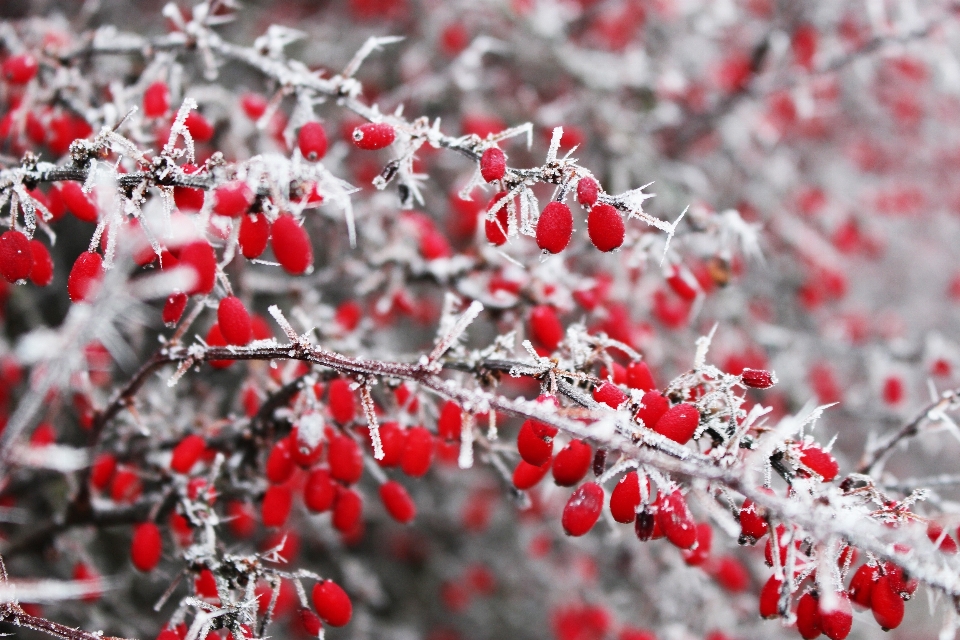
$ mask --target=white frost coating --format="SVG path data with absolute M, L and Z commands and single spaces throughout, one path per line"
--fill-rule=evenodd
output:
M 462 414 L 461 437 L 461 445 L 458 458 L 458 466 L 462 469 L 468 469 L 473 466 L 474 458 L 473 450 L 474 438 L 475 418 L 474 414 L 466 412 Z
M 88 450 L 55 444 L 50 444 L 43 446 L 16 446 L 13 451 L 13 458 L 18 465 L 42 469 L 48 469 L 64 473 L 74 472 L 87 467 L 90 463 Z
M 112 585 L 104 579 L 59 581 L 55 580 L 19 580 L 10 582 L 0 583 L 0 602 L 7 603 L 18 602 L 47 603 L 81 599 L 85 596 L 99 594 Z
M 298 430 L 297 435 L 297 442 L 302 444 L 312 450 L 318 445 L 323 437 L 325 422 L 323 414 L 317 411 L 308 411 L 302 415 L 297 423 Z

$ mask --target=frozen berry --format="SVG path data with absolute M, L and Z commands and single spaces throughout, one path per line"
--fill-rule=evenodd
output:
M 537 222 L 536 229 L 536 238 L 539 249 L 555 254 L 565 249 L 571 239 L 573 228 L 573 216 L 568 206 L 560 202 L 552 201 L 544 209 Z
M 365 150 L 375 150 L 384 148 L 393 143 L 396 137 L 396 132 L 393 126 L 386 123 L 366 123 L 354 129 L 352 136 L 355 144 L 359 148 Z
M 66 207 L 74 216 L 83 221 L 97 223 L 99 216 L 98 208 L 91 194 L 84 192 L 81 185 L 75 182 L 66 181 L 61 184 L 59 191 L 61 199 Z
M 311 121 L 303 125 L 298 134 L 298 143 L 299 149 L 304 158 L 310 161 L 317 161 L 321 159 L 325 156 L 327 149 L 327 139 L 325 131 L 323 127 L 319 122 Z
M 33 267 L 33 252 L 31 248 L 31 242 L 22 232 L 11 230 L 0 235 L 0 271 L 5 279 L 9 282 L 14 283 L 29 277 Z
M 653 390 L 644 394 L 641 399 L 641 407 L 636 416 L 636 419 L 643 422 L 644 426 L 652 429 L 669 408 L 669 400 L 658 391 Z
M 606 405 L 611 408 L 615 409 L 619 407 L 622 403 L 626 401 L 628 396 L 619 386 L 610 382 L 604 382 L 593 391 L 593 398 L 598 402 Z
M 571 496 L 563 509 L 561 523 L 567 535 L 574 536 L 581 536 L 586 534 L 595 524 L 599 518 L 604 502 L 604 491 L 597 482 L 588 482 L 577 488 Z
M 577 188 L 576 192 L 578 201 L 583 207 L 588 208 L 593 207 L 597 201 L 599 193 L 599 186 L 595 179 L 587 176 L 580 179 L 577 184 Z
M 741 381 L 745 386 L 758 389 L 766 389 L 773 386 L 778 382 L 775 376 L 771 371 L 745 368 L 741 375 Z
M 214 203 L 213 210 L 216 214 L 229 217 L 237 217 L 247 212 L 254 199 L 254 193 L 246 182 L 241 180 L 234 180 L 216 188 L 213 194 Z
M 250 316 L 242 302 L 236 296 L 229 296 L 222 299 L 218 306 L 217 317 L 221 332 L 228 345 L 244 346 L 252 340 L 252 330 Z
M 617 522 L 626 524 L 633 523 L 636 518 L 636 514 L 642 498 L 641 493 L 641 479 L 637 471 L 633 470 L 623 476 L 612 491 L 610 501 L 610 510 L 613 517 Z M 647 482 L 645 475 L 642 480 L 646 484 Z M 649 487 L 646 492 L 649 493 Z
M 666 495 L 659 506 L 658 516 L 664 533 L 668 540 L 680 549 L 691 549 L 697 541 L 697 531 L 695 522 L 684 497 L 678 488 Z
M 38 240 L 34 239 L 29 241 L 33 262 L 29 276 L 29 278 L 33 284 L 43 287 L 49 285 L 53 278 L 54 265 L 49 252 L 44 244 Z M 2 236 L 0 236 L 0 252 L 2 252 Z
M 574 439 L 556 455 L 553 462 L 552 473 L 556 484 L 560 486 L 574 486 L 584 478 L 589 470 L 592 457 L 592 451 L 590 446 L 581 440 Z
M 162 313 L 162 320 L 166 326 L 171 327 L 177 324 L 182 316 L 188 301 L 188 296 L 182 292 L 176 292 L 169 296 L 164 306 Z
M 631 362 L 626 369 L 626 385 L 632 389 L 637 389 L 645 392 L 657 389 L 651 370 L 645 361 L 638 362 Z
M 278 217 L 271 227 L 272 239 L 271 241 L 275 257 L 285 271 L 293 275 L 299 275 L 304 273 L 312 266 L 313 260 L 312 247 L 309 236 L 304 228 L 291 215 L 285 214 Z
M 249 259 L 258 258 L 266 248 L 270 234 L 270 225 L 266 217 L 263 213 L 248 214 L 242 215 L 238 237 L 238 242 L 242 255 Z
M 492 147 L 485 150 L 480 159 L 480 168 L 481 174 L 484 180 L 489 183 L 503 178 L 505 174 L 506 164 L 506 158 L 504 152 L 497 147 Z
M 216 255 L 210 244 L 205 241 L 199 240 L 188 244 L 181 248 L 179 257 L 180 265 L 192 269 L 195 277 L 193 285 L 186 293 L 190 295 L 200 294 L 205 295 L 212 291 L 215 283 L 217 264 Z
M 622 218 L 615 208 L 608 204 L 603 203 L 592 207 L 588 217 L 588 234 L 593 245 L 601 251 L 608 252 L 618 248 L 622 245 L 625 235 L 625 226 Z
M 346 625 L 352 617 L 352 605 L 349 597 L 343 589 L 331 580 L 325 580 L 315 585 L 312 592 L 312 598 L 315 609 L 324 622 L 335 627 L 340 627 Z
M 104 274 L 102 263 L 102 257 L 97 253 L 88 251 L 81 254 L 74 263 L 68 278 L 68 295 L 73 302 L 82 302 L 93 298 L 96 294 Z
M 699 423 L 700 414 L 696 407 L 688 403 L 681 403 L 667 410 L 657 421 L 653 428 L 658 433 L 676 442 L 683 444 L 689 441 L 694 434 Z

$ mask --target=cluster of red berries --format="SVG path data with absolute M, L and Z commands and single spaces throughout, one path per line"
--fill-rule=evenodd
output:
M 589 238 L 596 248 L 605 253 L 621 247 L 625 237 L 625 226 L 620 213 L 610 204 L 598 203 L 599 185 L 592 177 L 584 176 L 577 183 L 577 199 L 580 205 L 589 211 L 587 224 Z M 545 206 L 538 219 L 535 230 L 537 244 L 540 249 L 551 254 L 561 253 L 569 244 L 573 231 L 573 214 L 567 205 L 558 201 L 552 201 Z M 505 190 L 494 195 L 487 207 L 488 212 L 499 206 L 493 217 L 488 217 L 485 222 L 485 234 L 488 241 L 497 247 L 506 243 L 508 226 L 508 208 L 503 201 L 510 196 Z M 506 175 L 506 155 L 496 146 L 485 149 L 479 161 L 481 175 L 487 183 L 501 181 Z

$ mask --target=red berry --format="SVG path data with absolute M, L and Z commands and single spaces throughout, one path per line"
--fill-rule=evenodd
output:
M 593 391 L 593 399 L 614 409 L 615 409 L 627 400 L 627 394 L 615 384 L 610 382 L 604 382 Z
M 356 484 L 362 476 L 363 470 L 363 458 L 361 450 L 355 441 L 347 436 L 339 435 L 330 439 L 328 450 L 328 459 L 331 477 L 348 485 Z
M 8 58 L 3 62 L 2 69 L 3 77 L 12 84 L 21 85 L 27 83 L 36 76 L 39 66 L 38 62 L 35 57 L 30 54 L 22 54 Z
M 171 327 L 177 324 L 182 316 L 188 301 L 188 296 L 182 292 L 176 292 L 169 296 L 164 306 L 162 313 L 162 320 L 166 326 Z
M 104 273 L 101 254 L 87 251 L 81 254 L 75 262 L 68 277 L 68 295 L 73 302 L 82 302 L 93 298 L 96 294 Z
M 187 116 L 184 123 L 190 134 L 196 142 L 203 143 L 210 141 L 213 137 L 215 131 L 213 126 L 203 115 L 196 111 L 191 111 Z
M 536 237 L 538 248 L 553 254 L 559 253 L 568 245 L 572 235 L 573 227 L 573 219 L 572 214 L 568 206 L 560 202 L 552 201 L 545 207 L 538 220 L 536 227 Z
M 659 391 L 653 390 L 644 394 L 641 399 L 641 407 L 636 416 L 636 419 L 643 422 L 644 426 L 652 429 L 669 408 L 669 401 Z
M 231 500 L 226 503 L 225 511 L 228 518 L 227 524 L 235 537 L 243 539 L 252 537 L 256 530 L 256 524 L 255 513 L 250 504 L 237 500 Z
M 328 471 L 324 469 L 315 469 L 307 478 L 304 489 L 304 504 L 310 510 L 316 513 L 327 511 L 333 506 L 337 492 L 334 484 Z
M 688 403 L 681 403 L 667 410 L 656 423 L 654 427 L 655 431 L 676 442 L 683 444 L 689 441 L 694 434 L 699 423 L 700 414 L 696 407 Z
M 530 465 L 539 467 L 551 460 L 553 449 L 553 439 L 559 431 L 555 427 L 531 419 L 524 422 L 518 434 L 517 443 L 518 451 L 522 459 Z
M 362 499 L 358 493 L 352 490 L 341 487 L 338 487 L 333 509 L 332 520 L 333 527 L 342 533 L 348 533 L 355 530 L 359 525 L 362 512 Z
M 30 246 L 33 262 L 29 277 L 35 285 L 43 287 L 49 285 L 52 280 L 54 265 L 48 250 L 43 243 L 33 238 L 30 242 Z M 0 236 L 0 251 L 2 251 L 2 236 Z
M 239 180 L 234 180 L 216 188 L 213 194 L 214 199 L 213 212 L 219 215 L 231 217 L 237 217 L 247 212 L 254 199 L 254 193 L 245 181 Z
M 99 215 L 98 208 L 91 195 L 84 192 L 81 185 L 76 182 L 67 181 L 62 183 L 59 190 L 61 199 L 66 207 L 74 216 L 83 221 L 95 223 L 98 221 Z
M 144 115 L 149 118 L 157 118 L 166 114 L 170 105 L 169 89 L 166 83 L 162 81 L 158 81 L 151 84 L 144 92 L 143 101 Z
M 270 234 L 270 225 L 264 213 L 249 213 L 242 216 L 238 237 L 238 241 L 242 254 L 249 259 L 258 258 L 266 248 Z
M 631 362 L 626 369 L 626 383 L 629 388 L 645 391 L 655 390 L 657 387 L 654 381 L 652 373 L 644 360 L 637 362 Z
M 593 207 L 590 211 L 588 218 L 588 234 L 593 245 L 601 251 L 608 252 L 618 248 L 622 245 L 625 235 L 625 228 L 623 220 L 618 211 L 611 205 L 603 203 Z
M 546 305 L 537 305 L 531 310 L 529 327 L 531 336 L 536 343 L 550 351 L 555 351 L 564 336 L 564 329 L 553 307 Z
M 696 544 L 691 550 L 682 550 L 682 555 L 686 563 L 691 566 L 700 566 L 707 562 L 709 558 L 712 545 L 712 529 L 708 523 L 696 523 Z
M 432 461 L 433 453 L 433 436 L 428 430 L 422 427 L 414 427 L 407 430 L 406 438 L 400 466 L 403 472 L 412 477 L 421 477 L 428 471 Z
M 266 462 L 265 469 L 265 473 L 268 481 L 273 484 L 282 484 L 289 480 L 293 473 L 295 465 L 293 460 L 290 441 L 289 439 L 285 438 L 276 442 L 272 448 Z
M 298 611 L 298 618 L 305 632 L 310 636 L 319 636 L 322 631 L 322 624 L 320 619 L 310 608 L 300 608 Z
M 242 346 L 248 344 L 252 338 L 252 332 L 250 316 L 242 302 L 234 296 L 228 296 L 220 301 L 217 312 L 218 322 L 222 335 L 229 345 L 237 345 Z
M 746 542 L 753 543 L 757 541 L 767 533 L 769 526 L 766 519 L 763 514 L 762 510 L 752 500 L 746 499 L 743 504 L 739 514 L 741 529 L 741 536 Z
M 830 640 L 843 640 L 848 636 L 852 626 L 852 609 L 846 592 L 839 592 L 829 599 L 821 595 L 819 602 L 819 608 L 821 619 L 820 625 L 823 632 Z
M 839 473 L 839 466 L 836 460 L 830 453 L 825 451 L 815 444 L 804 444 L 800 450 L 800 462 L 821 477 L 822 481 L 828 482 L 834 479 Z
M 261 516 L 264 526 L 269 527 L 282 527 L 286 522 L 289 516 L 292 505 L 292 493 L 290 488 L 285 485 L 272 485 L 268 487 L 264 496 L 261 511 Z
M 225 347 L 227 344 L 217 323 L 214 323 L 209 329 L 205 337 L 205 341 L 209 347 Z M 223 369 L 232 365 L 235 360 L 210 360 L 209 363 L 214 369 Z
M 111 486 L 111 499 L 115 502 L 129 504 L 135 502 L 142 492 L 142 485 L 139 478 L 135 472 L 128 468 L 119 468 L 114 475 Z
M 90 481 L 95 490 L 102 491 L 107 487 L 113 477 L 117 467 L 116 458 L 112 455 L 108 453 L 98 454 L 91 467 L 90 476 Z
M 870 603 L 875 619 L 885 632 L 898 627 L 901 623 L 904 615 L 904 603 L 899 593 L 893 589 L 890 576 L 881 576 L 873 586 Z
M 633 470 L 624 475 L 614 488 L 611 494 L 610 503 L 610 510 L 614 520 L 620 523 L 627 524 L 635 522 L 638 508 L 641 502 L 641 494 L 640 477 L 637 471 Z M 649 486 L 645 475 L 642 481 L 647 484 L 647 491 L 649 494 Z
M 346 625 L 352 617 L 352 605 L 349 597 L 340 586 L 330 580 L 325 580 L 315 585 L 312 592 L 312 598 L 315 609 L 324 622 L 335 627 L 340 627 Z
M 604 491 L 597 482 L 588 482 L 577 488 L 568 500 L 563 510 L 561 523 L 567 535 L 574 536 L 581 536 L 587 533 L 595 524 L 599 518 L 604 503 Z
M 776 384 L 777 380 L 773 373 L 769 371 L 745 368 L 741 375 L 741 380 L 744 385 L 751 388 L 766 389 L 771 387 Z
M 0 271 L 5 279 L 9 282 L 14 283 L 29 277 L 33 267 L 33 253 L 30 240 L 22 232 L 11 230 L 0 235 Z
M 328 403 L 331 415 L 335 421 L 341 424 L 348 424 L 355 418 L 355 397 L 354 393 L 350 388 L 351 384 L 347 379 L 339 378 L 330 382 L 329 389 Z
M 778 580 L 775 576 L 771 576 L 764 585 L 761 590 L 759 598 L 759 613 L 762 618 L 774 618 L 779 617 L 779 605 L 780 593 L 782 586 L 782 581 Z
M 212 572 L 208 568 L 203 568 L 194 583 L 196 595 L 202 598 L 210 600 L 216 600 L 219 596 L 215 578 Z
M 512 479 L 513 484 L 517 489 L 524 490 L 530 489 L 539 483 L 549 471 L 552 462 L 548 459 L 545 463 L 539 466 L 535 466 L 523 460 L 519 461 L 513 472 Z
M 268 106 L 268 101 L 264 96 L 254 93 L 245 93 L 241 98 L 241 106 L 248 118 L 255 121 L 262 117 Z
M 393 143 L 396 137 L 395 129 L 390 125 L 386 123 L 366 123 L 354 129 L 352 136 L 355 144 L 359 148 L 365 150 L 374 150 L 381 149 L 388 146 Z
M 196 434 L 190 434 L 183 438 L 176 446 L 173 450 L 170 464 L 170 468 L 176 473 L 183 474 L 187 474 L 200 458 L 206 448 L 206 444 L 203 438 Z
M 927 528 L 927 535 L 931 542 L 935 544 L 941 552 L 952 556 L 958 552 L 958 547 L 956 541 L 948 534 L 944 533 L 943 527 L 937 523 L 929 522 Z
M 84 562 L 79 562 L 74 566 L 73 573 L 73 580 L 89 582 L 91 587 L 99 587 L 100 576 L 97 572 Z M 81 597 L 83 601 L 89 603 L 96 603 L 100 598 L 100 594 L 99 590 L 95 591 L 91 590 Z
M 599 186 L 596 180 L 588 176 L 582 178 L 578 181 L 576 193 L 578 202 L 585 208 L 593 207 L 597 201 L 599 193 Z
M 154 569 L 158 564 L 162 555 L 162 540 L 159 528 L 152 521 L 135 525 L 131 545 L 131 559 L 134 565 L 139 571 L 148 572 Z
M 407 524 L 413 520 L 416 514 L 416 505 L 405 488 L 400 483 L 390 480 L 380 486 L 379 492 L 381 500 L 390 516 L 395 520 L 403 524 Z
M 285 214 L 278 217 L 271 227 L 272 237 L 271 242 L 276 259 L 287 272 L 293 275 L 299 275 L 305 272 L 312 266 L 313 260 L 312 247 L 310 238 L 305 229 L 290 215 Z
M 480 168 L 481 174 L 484 180 L 489 183 L 504 178 L 506 167 L 506 158 L 504 152 L 497 147 L 490 147 L 483 152 L 480 161 Z
M 212 247 L 206 241 L 200 240 L 186 245 L 181 249 L 179 257 L 180 265 L 191 268 L 195 274 L 194 284 L 186 293 L 190 295 L 200 294 L 205 295 L 212 291 L 215 283 L 217 264 L 216 255 Z
M 383 458 L 377 461 L 380 467 L 389 468 L 399 466 L 402 460 L 406 439 L 406 430 L 400 427 L 398 423 L 393 421 L 381 424 L 379 428 L 380 437 L 383 454 Z
M 485 234 L 487 241 L 496 246 L 500 246 L 506 243 L 507 239 L 508 225 L 508 208 L 506 203 L 495 213 L 495 220 L 485 219 L 484 226 Z M 498 202 L 509 195 L 508 192 L 497 192 L 491 199 L 486 207 L 487 211 L 491 210 Z
M 298 146 L 303 157 L 310 161 L 317 161 L 324 157 L 327 149 L 327 139 L 325 131 L 323 127 L 319 122 L 311 121 L 303 125 L 300 130 L 298 136 Z
M 697 531 L 695 522 L 684 497 L 678 488 L 664 497 L 658 509 L 658 515 L 664 534 L 670 542 L 681 549 L 691 549 L 697 541 Z
M 799 599 L 796 613 L 797 619 L 797 628 L 802 637 L 806 640 L 812 640 L 821 635 L 819 606 L 818 601 L 810 592 L 806 592 Z
M 574 486 L 584 478 L 589 470 L 592 457 L 592 451 L 590 446 L 581 440 L 574 439 L 556 455 L 553 462 L 552 473 L 556 484 L 560 486 Z
M 447 400 L 444 404 L 440 412 L 437 423 L 438 434 L 442 438 L 449 440 L 459 441 L 461 436 L 462 424 L 462 410 L 460 406 L 451 400 Z

